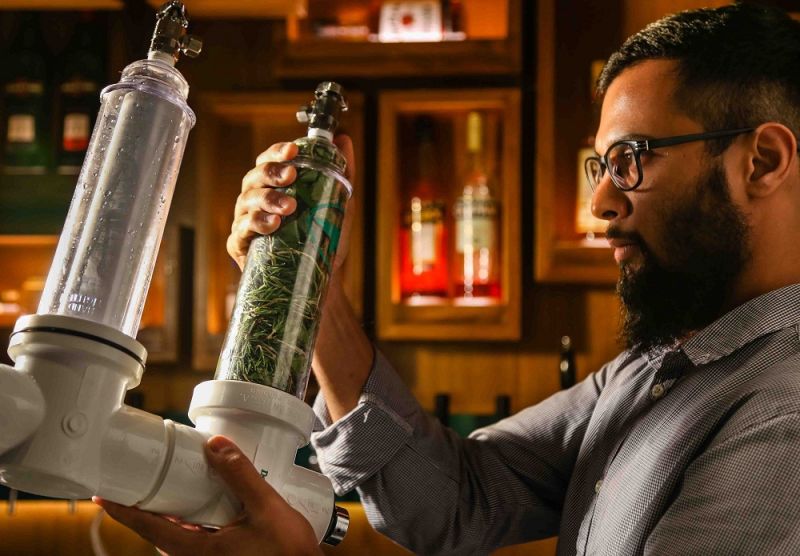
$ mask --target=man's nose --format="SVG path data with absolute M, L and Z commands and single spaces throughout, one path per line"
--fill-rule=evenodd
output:
M 591 206 L 592 214 L 597 218 L 609 221 L 610 222 L 620 218 L 626 218 L 630 213 L 630 202 L 626 194 L 615 186 L 608 172 L 606 172 L 594 189 L 591 201 Z

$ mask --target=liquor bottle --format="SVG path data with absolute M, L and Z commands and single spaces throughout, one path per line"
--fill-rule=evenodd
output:
M 606 222 L 595 217 L 591 211 L 592 190 L 585 172 L 585 160 L 590 156 L 596 156 L 594 145 L 595 138 L 592 131 L 585 136 L 577 153 L 577 163 L 576 174 L 577 181 L 575 230 L 581 234 L 585 234 L 587 239 L 593 239 L 599 234 L 604 234 L 606 227 Z M 593 105 L 595 98 L 595 85 L 604 65 L 604 60 L 594 60 L 590 67 L 590 98 Z M 594 120 L 589 126 L 594 129 Z
M 415 121 L 418 150 L 418 170 L 403 207 L 400 234 L 400 275 L 401 295 L 407 303 L 420 304 L 441 302 L 447 295 L 448 281 L 447 236 L 445 225 L 445 205 L 440 196 L 441 186 L 437 178 L 433 136 L 433 122 L 431 118 L 422 116 Z
M 91 12 L 83 12 L 65 54 L 58 89 L 60 101 L 58 156 L 57 171 L 62 174 L 77 174 L 81 168 L 99 106 L 99 96 L 100 84 L 103 80 L 103 60 L 96 39 L 96 25 Z
M 498 203 L 492 196 L 490 185 L 490 175 L 486 168 L 483 146 L 483 122 L 481 114 L 477 112 L 470 112 L 467 119 L 467 172 L 462 193 L 457 199 L 454 206 L 455 222 L 455 261 L 456 303 L 483 302 L 495 300 L 500 296 L 498 230 Z
M 3 160 L 3 171 L 7 174 L 44 174 L 47 166 L 45 88 L 46 66 L 42 53 L 43 43 L 38 18 L 34 12 L 21 12 L 20 23 L 15 40 L 12 44 L 8 55 L 7 74 L 8 79 L 3 90 L 5 103 L 5 144 Z
M 560 384 L 562 389 L 567 389 L 574 385 L 576 381 L 576 367 L 575 363 L 574 350 L 570 336 L 565 335 L 561 337 L 560 348 L 560 359 L 559 368 Z
M 441 0 L 443 36 L 443 40 L 463 40 L 467 38 L 463 28 L 463 4 L 462 0 Z
M 499 421 L 510 416 L 511 414 L 511 403 L 510 396 L 505 394 L 501 394 L 496 396 L 495 401 L 495 419 Z
M 450 397 L 448 394 L 440 393 L 435 395 L 434 400 L 434 416 L 439 420 L 442 425 L 446 427 L 450 425 Z

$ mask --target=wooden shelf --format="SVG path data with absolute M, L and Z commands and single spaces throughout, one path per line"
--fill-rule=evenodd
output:
M 518 74 L 521 67 L 521 0 L 470 0 L 464 2 L 467 40 L 417 43 L 386 43 L 363 41 L 349 41 L 317 38 L 301 32 L 290 19 L 285 50 L 279 58 L 276 72 L 282 78 L 293 78 L 325 76 L 336 77 L 436 76 L 455 75 L 501 75 Z
M 280 18 L 295 17 L 305 12 L 307 0 L 183 0 L 190 18 Z M 157 9 L 163 4 L 164 0 L 148 0 L 148 4 Z
M 240 277 L 240 270 L 227 254 L 226 243 L 230 230 L 235 202 L 241 190 L 241 181 L 246 172 L 254 166 L 256 157 L 273 143 L 290 140 L 305 135 L 305 127 L 296 121 L 297 108 L 313 98 L 313 91 L 298 92 L 250 93 L 222 93 L 201 95 L 198 100 L 198 124 L 196 133 L 198 198 L 196 222 L 203 224 L 197 228 L 195 269 L 194 369 L 207 370 L 215 368 L 228 322 L 225 296 L 234 293 Z M 360 176 L 356 174 L 352 209 L 355 213 L 349 251 L 344 270 L 346 292 L 357 314 L 361 315 L 363 303 L 362 269 L 363 265 L 363 214 Z M 345 91 L 349 107 L 338 130 L 350 135 L 354 142 L 356 161 L 363 161 L 363 98 L 356 91 Z
M 520 96 L 517 89 L 461 89 L 457 90 L 423 90 L 388 92 L 381 95 L 380 102 L 378 198 L 378 234 L 376 282 L 377 333 L 381 340 L 514 340 L 520 338 L 520 289 L 519 182 Z M 451 300 L 435 305 L 410 305 L 401 299 L 399 277 L 399 246 L 397 240 L 400 224 L 400 193 L 406 185 L 404 176 L 409 173 L 406 162 L 401 164 L 416 140 L 412 137 L 399 138 L 404 120 L 419 115 L 430 115 L 445 122 L 452 121 L 452 138 L 464 137 L 466 114 L 474 110 L 494 114 L 497 121 L 498 139 L 491 152 L 495 153 L 497 182 L 493 193 L 500 203 L 500 273 L 501 295 L 496 304 L 479 306 L 456 305 Z M 449 185 L 450 191 L 444 192 L 448 215 L 462 180 L 461 143 L 453 139 L 448 152 L 440 153 L 440 161 L 453 181 Z
M 4 0 L 0 5 L 0 10 L 106 10 L 121 10 L 123 7 L 123 0 Z

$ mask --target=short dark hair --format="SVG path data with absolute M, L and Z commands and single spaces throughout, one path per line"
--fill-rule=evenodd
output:
M 650 24 L 629 38 L 609 59 L 598 80 L 597 90 L 600 97 L 604 94 L 613 80 L 624 70 L 642 61 L 654 59 L 676 60 L 678 81 L 675 100 L 678 107 L 709 131 L 714 130 L 754 127 L 769 121 L 783 123 L 800 138 L 800 23 L 778 8 L 748 3 L 740 3 L 712 9 L 707 8 L 680 12 Z M 709 147 L 718 153 L 727 148 L 732 138 L 709 142 Z

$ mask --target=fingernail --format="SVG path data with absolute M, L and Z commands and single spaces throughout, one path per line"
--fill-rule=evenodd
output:
M 278 202 L 279 206 L 284 209 L 289 208 L 290 202 L 291 201 L 287 198 L 281 198 Z
M 292 143 L 285 143 L 282 148 L 280 152 L 284 155 L 288 155 L 290 147 L 291 147 Z
M 209 448 L 211 452 L 218 454 L 228 451 L 232 449 L 232 445 L 230 441 L 226 438 L 222 436 L 213 436 L 207 443 Z
M 281 170 L 280 172 L 281 178 L 285 180 L 289 178 L 290 171 L 291 171 L 290 167 L 286 166 L 284 166 Z

